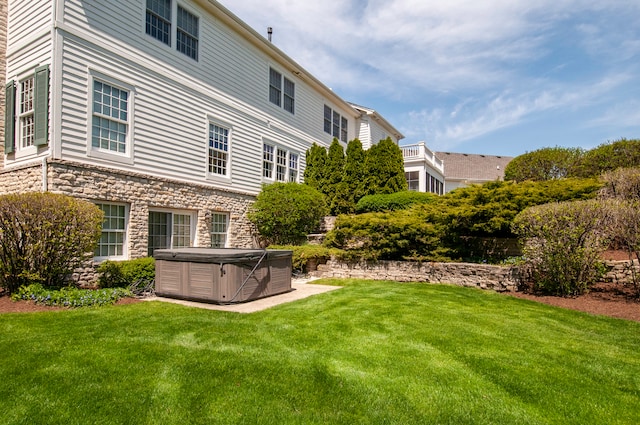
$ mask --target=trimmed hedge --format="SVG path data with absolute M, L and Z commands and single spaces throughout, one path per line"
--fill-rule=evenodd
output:
M 98 286 L 102 288 L 127 288 L 134 284 L 143 281 L 147 282 L 155 280 L 155 261 L 153 257 L 143 257 L 145 258 L 115 262 L 117 261 L 105 261 L 98 266 L 97 271 L 99 273 Z
M 415 204 L 425 204 L 437 202 L 438 196 L 432 193 L 428 193 L 409 191 L 396 192 L 398 193 L 388 194 L 368 195 L 361 198 L 356 205 L 356 213 L 361 214 L 369 212 L 377 212 L 401 210 L 406 209 Z

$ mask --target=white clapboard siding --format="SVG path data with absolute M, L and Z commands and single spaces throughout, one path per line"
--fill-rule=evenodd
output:
M 350 137 L 356 134 L 356 112 L 346 104 L 326 99 L 327 95 L 291 72 L 276 58 L 227 26 L 209 11 L 189 2 L 185 2 L 200 18 L 199 61 L 195 61 L 175 50 L 175 38 L 171 48 L 144 34 L 144 2 L 107 0 L 100 2 L 67 0 L 61 32 L 63 39 L 61 101 L 61 158 L 116 167 L 125 170 L 201 183 L 210 183 L 220 187 L 243 192 L 258 193 L 262 182 L 262 142 L 273 143 L 299 155 L 299 170 L 302 175 L 305 152 L 314 141 L 328 146 L 333 137 L 323 132 L 323 111 L 325 103 L 349 119 Z M 128 87 L 133 87 L 133 146 L 132 163 L 112 163 L 104 159 L 86 156 L 90 130 L 90 77 L 91 73 L 106 76 Z M 231 128 L 231 166 L 229 179 L 206 179 L 208 120 Z M 295 83 L 295 114 L 290 113 L 268 101 L 268 83 L 269 67 L 273 67 Z
M 143 1 L 104 0 L 100 2 L 88 2 L 67 0 L 65 10 L 74 10 L 65 19 L 65 23 L 93 34 L 97 37 L 114 41 L 110 44 L 134 51 L 136 56 L 145 57 L 169 69 L 173 68 L 208 86 L 214 87 L 231 97 L 259 109 L 290 125 L 300 128 L 317 139 L 324 140 L 322 125 L 323 99 L 312 89 L 289 70 L 225 24 L 217 17 L 210 14 L 217 9 L 210 6 L 204 8 L 191 1 L 180 2 L 199 16 L 199 60 L 195 61 L 176 51 L 174 38 L 170 47 L 144 34 L 145 7 Z M 268 73 L 271 65 L 296 84 L 296 111 L 294 115 L 268 102 Z M 355 118 L 354 112 L 346 108 L 341 114 Z M 209 2 L 201 2 L 206 6 Z
M 8 31 L 7 44 L 7 53 L 9 54 L 34 38 L 38 38 L 41 32 L 50 32 L 51 27 L 53 20 L 53 6 L 55 2 L 50 0 L 31 0 L 27 1 L 10 1 L 8 7 L 9 12 L 7 26 Z

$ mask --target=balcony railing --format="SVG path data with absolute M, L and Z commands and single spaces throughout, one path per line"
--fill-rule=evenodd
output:
M 433 152 L 427 148 L 424 142 L 421 142 L 416 144 L 410 145 L 400 146 L 403 154 L 403 159 L 406 161 L 410 160 L 413 161 L 423 161 L 428 162 L 431 166 L 440 171 L 444 174 L 444 168 L 443 161 L 435 156 Z

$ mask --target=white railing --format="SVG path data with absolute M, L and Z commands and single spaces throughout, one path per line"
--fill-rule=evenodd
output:
M 419 142 L 419 143 L 411 145 L 400 146 L 402 151 L 404 160 L 423 160 L 429 163 L 434 168 L 444 172 L 444 168 L 443 161 L 434 154 L 431 150 L 427 148 L 424 142 Z

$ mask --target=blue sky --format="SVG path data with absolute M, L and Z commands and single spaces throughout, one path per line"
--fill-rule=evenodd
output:
M 225 6 L 265 37 L 267 26 L 273 27 L 273 43 L 346 100 L 375 109 L 405 135 L 401 145 L 424 141 L 432 150 L 441 151 L 515 156 L 541 148 L 553 146 L 590 148 L 622 138 L 640 138 L 640 0 L 482 0 L 325 0 L 321 2 L 299 0 L 221 0 Z

